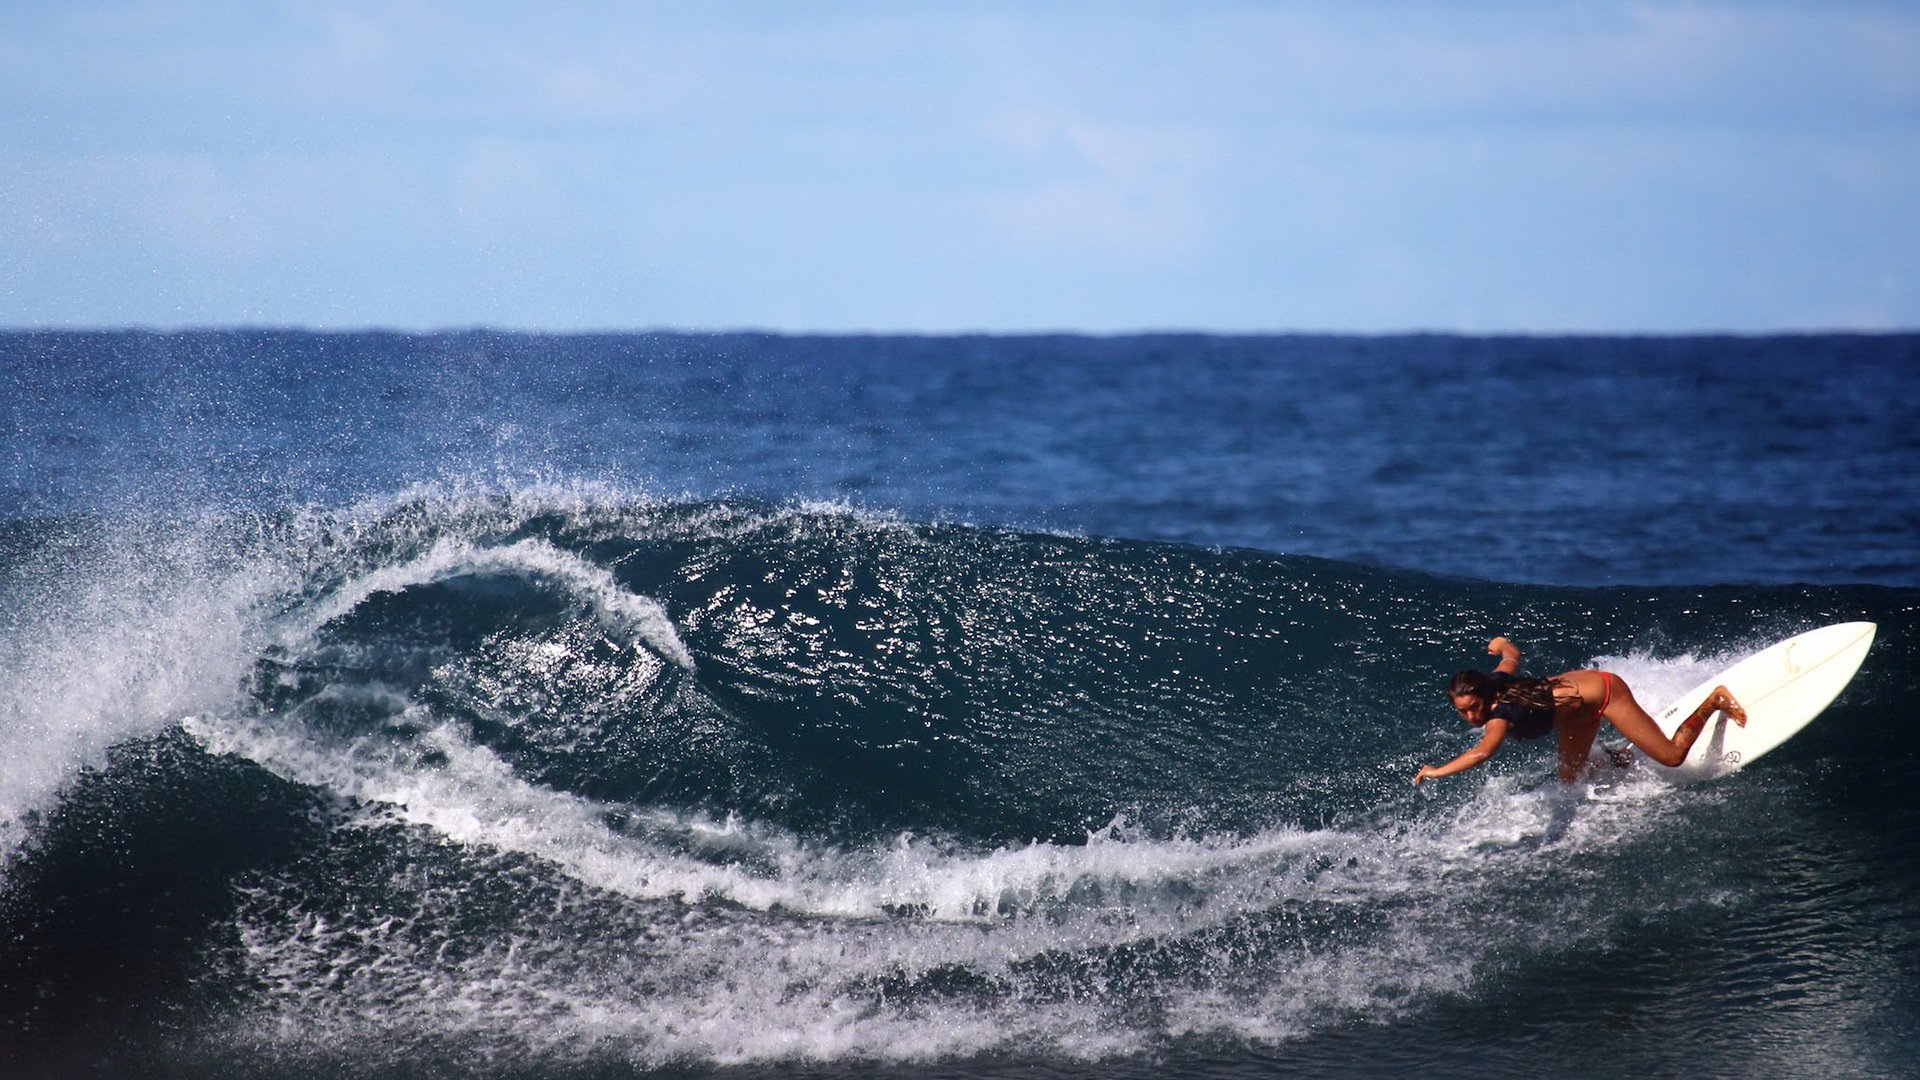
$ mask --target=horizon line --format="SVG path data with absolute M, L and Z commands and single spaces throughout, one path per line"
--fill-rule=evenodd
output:
M 1672 338 L 1892 337 L 1920 335 L 1920 326 L 1887 328 L 1817 327 L 1750 329 L 1619 330 L 1511 328 L 1479 330 L 1420 328 L 1380 329 L 1215 329 L 1184 327 L 1109 329 L 1036 328 L 1026 329 L 786 329 L 748 326 L 721 328 L 653 326 L 546 329 L 486 324 L 449 324 L 416 329 L 376 324 L 353 326 L 315 326 L 299 324 L 238 322 L 225 324 L 0 325 L 0 334 L 144 334 L 158 336 L 235 333 L 421 337 L 493 334 L 530 337 L 593 337 L 626 336 L 823 338 L 1132 338 L 1155 337 L 1277 338 L 1404 338 L 1427 337 L 1480 338 L 1602 338 L 1625 339 Z

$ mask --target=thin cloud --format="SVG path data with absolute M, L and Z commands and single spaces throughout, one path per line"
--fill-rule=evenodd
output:
M 0 208 L 0 325 L 267 321 L 332 325 L 771 326 L 793 329 L 1213 328 L 1752 329 L 1829 317 L 1872 326 L 1920 322 L 1920 11 L 1893 4 L 1282 5 L 1220 2 L 1191 5 L 559 4 L 539 9 L 427 1 L 192 9 L 157 3 L 0 11 L 0 139 L 10 196 Z

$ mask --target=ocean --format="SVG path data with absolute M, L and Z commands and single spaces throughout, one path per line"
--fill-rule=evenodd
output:
M 1613 337 L 568 335 L 213 331 L 0 332 L 0 1074 L 22 1077 L 1245 1077 L 1386 1075 L 1920 1076 L 1920 754 L 1907 728 L 1920 681 L 1920 335 Z M 1604 666 L 1655 708 L 1745 653 L 1813 626 L 1860 619 L 1881 628 L 1861 674 L 1821 720 L 1763 762 L 1715 782 L 1676 787 L 1648 765 L 1557 783 L 1549 745 L 1515 742 L 1483 767 L 1415 789 L 1411 775 L 1472 743 L 1441 689 L 1504 633 L 1536 673 Z

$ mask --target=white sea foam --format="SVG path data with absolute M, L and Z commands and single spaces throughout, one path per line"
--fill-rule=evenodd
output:
M 1657 714 L 1682 694 L 1730 666 L 1753 649 L 1736 648 L 1701 654 L 1686 653 L 1675 657 L 1659 658 L 1643 652 L 1595 657 L 1590 666 L 1616 673 L 1627 682 L 1639 704 L 1650 714 Z
M 1079 844 L 1036 843 L 985 850 L 911 835 L 858 849 L 813 843 L 779 829 L 650 809 L 618 808 L 640 824 L 615 828 L 609 806 L 526 782 L 450 723 L 433 726 L 419 758 L 197 720 L 192 729 L 213 750 L 242 753 L 290 777 L 359 799 L 374 813 L 352 829 L 399 821 L 467 853 L 479 875 L 501 853 L 534 857 L 581 892 L 572 903 L 528 908 L 454 962 L 437 950 L 446 926 L 471 927 L 456 898 L 397 874 L 378 906 L 288 918 L 278 901 L 251 905 L 242 925 L 254 978 L 267 987 L 253 1034 L 270 1046 L 337 1054 L 358 1043 L 418 1037 L 482 1039 L 500 1053 L 568 1057 L 615 1054 L 642 1064 L 868 1059 L 906 1061 L 986 1052 L 1018 1044 L 1085 1059 L 1139 1050 L 1171 1037 L 1208 1033 L 1275 1042 L 1359 1015 L 1378 1017 L 1467 989 L 1487 972 L 1489 935 L 1513 949 L 1559 948 L 1607 930 L 1609 915 L 1577 888 L 1527 898 L 1543 858 L 1550 868 L 1638 842 L 1675 821 L 1675 791 L 1625 803 L 1494 777 L 1452 811 L 1404 821 L 1313 830 L 1277 827 L 1247 836 L 1151 837 L 1116 821 Z M 1101 957 L 1127 948 L 1182 956 L 1140 984 Z M 913 993 L 912 985 L 958 971 L 981 984 L 979 992 Z M 1531 903 L 1546 911 L 1508 912 L 1502 905 Z M 599 943 L 582 955 L 581 933 Z
M 1236 869 L 1190 898 L 1185 913 L 1162 912 L 1155 937 L 1139 933 L 1149 905 L 1091 905 L 1056 917 L 959 924 L 913 919 L 776 919 L 724 909 L 641 909 L 584 957 L 570 928 L 546 932 L 538 921 L 516 926 L 511 942 L 450 962 L 434 952 L 435 933 L 395 932 L 390 908 L 355 911 L 339 923 L 277 917 L 272 902 L 253 907 L 244 929 L 254 976 L 270 988 L 255 1030 L 269 1043 L 350 1054 L 353 1045 L 404 1045 L 410 1038 L 479 1038 L 505 1055 L 528 1052 L 549 1060 L 611 1053 L 651 1067 L 678 1061 L 729 1064 L 776 1060 L 925 1060 L 1021 1047 L 1046 1054 L 1089 1059 L 1150 1048 L 1166 1038 L 1205 1033 L 1276 1042 L 1358 1016 L 1378 1018 L 1466 988 L 1479 976 L 1488 924 L 1471 912 L 1487 879 L 1511 869 L 1492 863 L 1433 874 L 1417 871 L 1433 842 L 1459 844 L 1443 834 L 1407 833 L 1351 872 L 1267 882 L 1276 867 L 1255 852 L 1268 842 L 1220 845 L 1208 862 Z M 1387 924 L 1375 933 L 1325 935 L 1309 946 L 1268 948 L 1227 924 L 1313 904 L 1331 904 L 1362 920 L 1386 910 Z M 1156 970 L 1141 984 L 1123 972 L 1103 970 L 1100 955 L 1121 946 L 1151 949 L 1169 942 L 1197 942 L 1175 970 Z M 1519 949 L 1572 941 L 1591 931 L 1592 911 L 1574 909 L 1567 925 L 1499 925 Z M 416 931 L 461 920 L 445 897 L 396 881 L 392 886 L 419 907 L 404 914 Z M 1140 878 L 1163 877 L 1184 852 L 1135 840 L 1123 859 Z M 968 971 L 987 984 L 980 993 L 913 993 L 913 982 Z M 1305 843 L 1345 856 L 1384 838 L 1331 834 Z M 357 973 L 350 983 L 326 977 L 335 970 Z M 1052 966 L 1069 969 L 1055 980 L 1040 973 Z
M 375 814 L 424 828 L 453 843 L 538 857 L 591 886 L 637 900 L 722 901 L 753 909 L 854 918 L 883 917 L 905 912 L 930 920 L 983 920 L 1070 903 L 1075 891 L 1100 886 L 1136 890 L 1171 881 L 1194 881 L 1243 868 L 1249 863 L 1321 851 L 1326 841 L 1286 830 L 1240 840 L 1168 840 L 1146 846 L 1124 840 L 1124 822 L 1091 834 L 1084 846 L 1035 843 L 986 851 L 958 851 L 939 841 L 902 835 L 889 845 L 855 850 L 808 844 L 789 833 L 657 808 L 613 806 L 525 781 L 492 751 L 469 740 L 457 723 L 434 723 L 416 708 L 413 722 L 426 729 L 417 741 L 396 745 L 371 736 L 345 743 L 303 731 L 285 720 L 188 718 L 182 726 L 211 752 L 244 756 L 293 781 L 357 800 Z

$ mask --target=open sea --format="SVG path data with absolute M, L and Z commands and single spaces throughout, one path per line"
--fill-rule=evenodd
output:
M 0 1075 L 11 1077 L 962 1078 L 1481 1076 L 1920 1076 L 1920 336 L 1596 337 L 526 335 L 522 333 L 0 332 Z M 1644 766 L 1561 786 L 1546 743 L 1512 743 L 1483 768 L 1414 789 L 1411 774 L 1472 744 L 1441 689 L 1498 632 L 1517 641 L 1533 674 L 1603 665 L 1653 709 L 1746 652 L 1815 625 L 1865 619 L 1881 627 L 1862 673 L 1822 719 L 1765 761 L 1720 781 L 1678 788 Z

